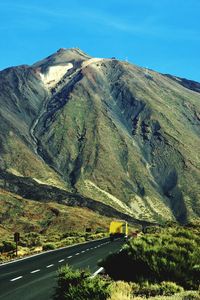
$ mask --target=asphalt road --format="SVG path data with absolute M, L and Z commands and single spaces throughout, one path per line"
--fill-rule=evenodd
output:
M 63 265 L 68 264 L 76 268 L 89 268 L 93 273 L 99 269 L 98 264 L 97 266 L 99 260 L 107 256 L 109 253 L 119 251 L 123 243 L 123 240 L 118 240 L 111 243 L 108 238 L 91 242 L 85 244 L 81 244 L 71 247 L 54 251 L 31 257 L 27 259 L 21 260 L 4 265 L 0 265 L 0 300 L 47 300 L 53 299 L 53 295 L 56 287 L 56 273 L 59 267 Z

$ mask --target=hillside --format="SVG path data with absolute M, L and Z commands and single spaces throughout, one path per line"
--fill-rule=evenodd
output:
M 70 207 L 52 202 L 44 203 L 37 202 L 24 199 L 18 195 L 0 190 L 1 203 L 0 212 L 1 216 L 0 235 L 0 242 L 7 240 L 13 240 L 13 234 L 16 230 L 20 232 L 21 236 L 28 235 L 35 233 L 38 233 L 47 240 L 53 240 L 68 232 L 73 232 L 77 231 L 81 233 L 85 232 L 86 228 L 91 228 L 93 233 L 98 228 L 106 232 L 111 219 L 101 216 L 100 219 L 98 213 L 93 212 L 89 209 L 73 207 Z
M 100 213 L 104 214 L 110 208 L 112 212 L 110 216 L 115 216 L 118 211 L 137 220 L 162 222 L 166 220 L 175 220 L 182 222 L 200 217 L 200 156 L 199 152 L 200 138 L 200 84 L 195 82 L 169 75 L 165 75 L 114 59 L 92 58 L 78 49 L 60 49 L 54 54 L 31 66 L 22 66 L 9 68 L 0 72 L 0 188 L 32 200 L 64 202 L 73 206 L 86 206 L 95 211 L 102 207 Z

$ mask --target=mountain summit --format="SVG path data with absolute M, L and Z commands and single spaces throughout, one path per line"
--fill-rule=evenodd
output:
M 95 203 L 95 210 L 104 203 L 105 211 L 109 207 L 139 220 L 162 222 L 168 220 L 186 221 L 200 216 L 200 108 L 200 84 L 195 82 L 169 75 L 165 75 L 115 59 L 93 58 L 78 49 L 61 49 L 52 55 L 30 66 L 21 66 L 6 69 L 0 72 L 0 148 L 1 188 L 29 199 L 44 201 L 65 201 L 64 192 L 72 199 L 66 204 L 87 206 L 89 199 Z

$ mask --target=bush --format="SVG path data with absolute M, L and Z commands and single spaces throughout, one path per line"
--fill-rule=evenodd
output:
M 43 245 L 43 250 L 45 251 L 49 250 L 53 250 L 56 249 L 56 245 L 52 243 L 48 243 Z
M 146 296 L 148 297 L 152 296 L 154 297 L 158 295 L 161 295 L 161 288 L 159 284 L 152 284 L 148 282 L 144 282 L 140 287 L 138 291 L 138 292 L 134 293 L 137 295 Z
M 194 293 L 190 293 L 188 294 L 185 296 L 184 296 L 182 300 L 200 300 L 200 295 L 195 295 Z
M 162 229 L 161 233 L 146 234 L 136 239 L 132 239 L 120 253 L 109 255 L 101 264 L 112 278 L 116 280 L 122 280 L 139 282 L 145 280 L 152 282 L 172 281 L 180 285 L 190 289 L 191 288 L 197 289 L 200 282 L 200 263 L 199 259 L 200 255 L 200 241 L 199 236 L 185 228 L 178 228 L 172 228 Z
M 67 231 L 69 232 L 65 232 L 62 236 L 62 238 L 73 237 L 82 237 L 86 234 L 85 233 L 77 231 Z
M 1 253 L 15 251 L 16 248 L 16 244 L 13 242 L 7 241 L 3 241 L 0 249 Z
M 30 232 L 26 234 L 25 235 L 20 241 L 19 244 L 22 246 L 26 247 L 30 247 L 41 246 L 42 245 L 41 238 L 40 234 L 36 232 Z
M 105 233 L 105 228 L 97 227 L 99 228 L 96 228 L 95 232 L 96 234 L 101 233 Z
M 183 296 L 184 289 L 173 282 L 151 283 L 147 281 L 139 283 L 119 281 L 115 282 L 110 281 L 110 279 L 104 277 L 98 276 L 94 278 L 89 277 L 91 276 L 89 271 L 74 270 L 68 266 L 60 268 L 58 275 L 58 286 L 55 294 L 54 299 L 59 300 L 91 300 L 89 299 L 98 300 L 132 300 L 136 297 L 142 297 L 141 299 L 152 297 L 160 296 L 164 296 L 168 297 L 179 293 Z M 189 298 L 183 298 L 186 300 L 199 299 L 196 293 L 188 293 L 187 296 Z
M 184 291 L 183 287 L 180 286 L 173 282 L 167 282 L 163 281 L 163 283 L 162 281 L 160 285 L 161 295 L 163 295 L 168 296 L 173 295 L 177 293 L 183 292 Z
M 142 231 L 145 233 L 160 233 L 162 229 L 161 227 L 157 226 L 148 226 Z
M 90 271 L 73 270 L 69 266 L 65 266 L 60 269 L 58 275 L 58 285 L 54 299 L 65 300 L 85 300 L 89 299 L 98 300 L 106 300 L 109 295 L 109 288 L 110 282 L 98 276 L 94 278 L 90 278 Z

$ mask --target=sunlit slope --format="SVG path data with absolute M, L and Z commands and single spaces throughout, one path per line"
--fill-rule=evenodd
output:
M 44 203 L 27 200 L 16 194 L 4 191 L 0 188 L 0 197 L 1 201 L 0 212 L 1 217 L 0 232 L 0 242 L 7 240 L 13 240 L 13 233 L 17 231 L 24 235 L 24 234 L 39 233 L 48 240 L 56 236 L 58 237 L 67 232 L 85 232 L 86 228 L 91 228 L 93 232 L 98 228 L 106 232 L 112 219 L 102 216 L 100 218 L 99 214 L 92 211 L 86 208 L 70 207 L 52 202 Z

